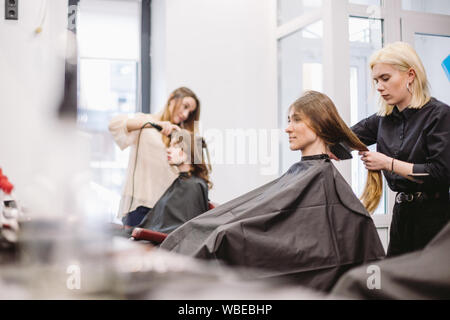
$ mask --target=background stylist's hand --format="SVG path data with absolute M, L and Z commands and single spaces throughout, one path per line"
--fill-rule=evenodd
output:
M 362 156 L 361 159 L 364 163 L 366 169 L 375 171 L 380 170 L 391 170 L 391 167 L 390 169 L 392 159 L 382 153 L 377 152 L 365 151 L 360 151 L 358 154 Z
M 176 131 L 180 130 L 180 127 L 168 121 L 162 121 L 157 123 L 162 127 L 161 133 L 164 135 L 169 136 L 175 129 Z

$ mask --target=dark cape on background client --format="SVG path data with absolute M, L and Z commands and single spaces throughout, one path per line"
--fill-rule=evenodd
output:
M 160 246 L 164 249 L 199 258 L 220 260 L 230 265 L 254 268 L 254 275 L 258 278 L 287 278 L 293 282 L 320 290 L 329 291 L 342 273 L 355 266 L 383 258 L 385 254 L 374 224 L 369 214 L 343 178 L 326 155 L 304 156 L 301 161 L 295 164 L 281 177 L 261 187 L 201 215 L 189 221 L 170 234 Z
M 185 172 L 181 172 L 178 177 L 166 191 L 151 210 L 147 214 L 142 221 L 137 227 L 151 230 L 163 233 L 169 233 L 171 232 L 187 221 L 203 213 L 208 210 L 208 185 L 203 179 L 189 174 Z

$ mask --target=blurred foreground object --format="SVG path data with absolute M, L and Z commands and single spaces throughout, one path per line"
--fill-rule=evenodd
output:
M 12 192 L 14 188 L 13 184 L 8 180 L 7 176 L 3 175 L 2 169 L 0 167 L 0 249 L 9 249 L 13 247 L 17 242 L 18 238 L 19 226 L 20 219 L 22 218 L 22 212 Z
M 340 296 L 357 299 L 450 299 L 450 223 L 422 250 L 371 264 L 379 270 L 379 288 L 374 288 L 369 284 L 371 275 L 368 271 L 370 266 L 367 265 L 356 268 L 350 271 L 341 278 L 333 289 L 332 293 Z M 373 273 L 372 277 L 377 275 Z
M 255 299 L 259 300 L 294 299 L 298 300 L 307 299 L 331 299 L 331 296 L 326 296 L 313 290 L 294 285 L 288 281 L 264 280 L 255 280 L 253 276 L 254 270 L 242 268 L 231 268 L 216 261 L 205 261 L 162 250 L 157 249 L 139 242 L 131 241 L 116 237 L 114 241 L 116 250 L 121 246 L 123 250 L 117 250 L 114 254 L 114 264 L 117 276 L 117 293 L 128 299 L 163 299 L 213 300 L 217 299 L 232 300 L 246 299 L 251 300 Z
M 65 70 L 63 98 L 58 108 L 58 116 L 61 118 L 65 118 L 70 120 L 76 123 L 77 115 L 77 106 L 78 102 L 77 95 L 77 83 L 78 75 L 77 64 L 78 54 L 77 47 L 76 36 L 73 32 L 68 30 L 67 33 L 67 43 L 65 65 Z
M 0 267 L 0 299 L 171 299 L 206 300 L 224 299 L 231 300 L 276 300 L 333 299 L 330 295 L 326 296 L 313 290 L 298 286 L 286 281 L 254 280 L 252 270 L 231 268 L 216 262 L 208 262 L 161 250 L 156 250 L 153 246 L 119 237 L 114 237 L 109 248 L 99 247 L 97 252 L 91 250 L 89 255 L 80 256 L 78 261 L 74 261 L 72 265 L 45 262 L 45 249 L 54 249 L 55 244 L 50 242 L 45 247 L 44 236 L 37 240 L 42 251 L 40 263 L 31 264 L 23 262 Z M 56 234 L 58 227 L 57 223 L 32 227 L 35 231 L 46 229 L 47 233 Z M 60 236 L 59 241 L 68 241 Z M 51 235 L 46 239 L 52 239 Z

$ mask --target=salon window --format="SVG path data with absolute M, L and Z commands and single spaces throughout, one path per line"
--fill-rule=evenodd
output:
M 351 126 L 370 115 L 378 111 L 375 93 L 372 87 L 370 71 L 368 65 L 369 59 L 371 54 L 382 47 L 382 20 L 357 17 L 350 16 L 349 21 L 350 61 L 350 76 Z M 358 157 L 354 156 L 352 160 L 352 167 L 357 169 L 352 171 L 352 187 L 355 193 L 359 195 L 362 194 L 367 175 L 367 171 Z M 383 176 L 383 194 L 379 205 L 373 214 L 385 214 L 387 209 L 386 206 L 386 194 L 387 186 Z M 369 150 L 376 151 L 376 145 L 369 146 Z
M 90 135 L 91 147 L 91 154 L 90 165 L 94 186 L 99 193 L 110 205 L 108 210 L 112 219 L 119 205 L 121 190 L 128 162 L 129 150 L 121 151 L 114 143 L 108 129 L 108 125 L 112 116 L 119 114 L 131 114 L 142 110 L 141 78 L 141 1 L 135 0 L 81 0 L 78 2 L 77 17 L 78 62 L 78 108 L 77 119 L 78 127 Z
M 280 31 L 277 36 L 278 52 L 278 110 L 279 128 L 286 128 L 287 124 L 287 116 L 290 103 L 299 97 L 302 92 L 306 90 L 310 90 L 323 91 L 323 23 L 321 14 L 322 10 L 322 1 L 318 0 L 301 0 L 297 1 L 287 0 L 277 0 L 277 22 Z M 287 139 L 280 139 L 280 162 L 279 173 L 282 174 L 294 163 L 298 161 L 298 154 L 290 151 Z M 288 26 L 299 23 L 299 27 L 292 28 Z M 303 19 L 308 20 L 307 24 L 302 23 Z
M 277 10 L 278 70 L 279 118 L 279 128 L 285 128 L 287 111 L 290 103 L 296 99 L 302 92 L 309 89 L 323 91 L 324 33 L 323 8 L 328 4 L 323 1 L 301 0 L 297 1 L 285 0 L 277 0 Z M 351 125 L 376 112 L 375 98 L 371 86 L 368 65 L 368 60 L 371 53 L 382 47 L 382 20 L 373 18 L 364 18 L 356 16 L 350 16 L 348 21 L 349 27 L 350 61 Z M 355 193 L 361 196 L 365 183 L 367 172 L 355 152 L 352 164 L 352 171 L 351 184 Z M 298 155 L 290 151 L 286 140 L 280 139 L 280 174 L 286 171 L 292 163 L 298 161 Z M 380 0 L 349 0 L 350 3 L 376 10 L 381 4 Z M 379 205 L 374 214 L 383 214 L 387 212 L 386 196 L 384 193 Z M 376 146 L 371 146 L 370 150 L 375 150 Z

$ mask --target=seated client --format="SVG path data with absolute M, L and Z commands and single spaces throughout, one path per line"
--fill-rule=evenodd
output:
M 208 210 L 208 189 L 213 185 L 209 180 L 209 172 L 203 158 L 203 148 L 206 148 L 206 144 L 201 137 L 199 137 L 183 129 L 172 133 L 170 145 L 167 151 L 168 160 L 170 165 L 178 167 L 179 175 L 144 218 L 138 227 L 152 230 L 163 233 L 169 233 L 187 221 Z
M 167 156 L 169 164 L 178 167 L 179 172 L 178 176 L 160 198 L 152 209 L 149 209 L 140 224 L 133 228 L 127 228 L 122 235 L 129 236 L 138 228 L 151 230 L 160 233 L 168 234 L 187 221 L 208 210 L 208 190 L 212 185 L 209 178 L 210 165 L 206 165 L 203 159 L 203 148 L 208 153 L 206 144 L 201 137 L 198 137 L 186 130 L 182 129 L 181 130 L 172 132 L 170 145 L 167 151 Z

